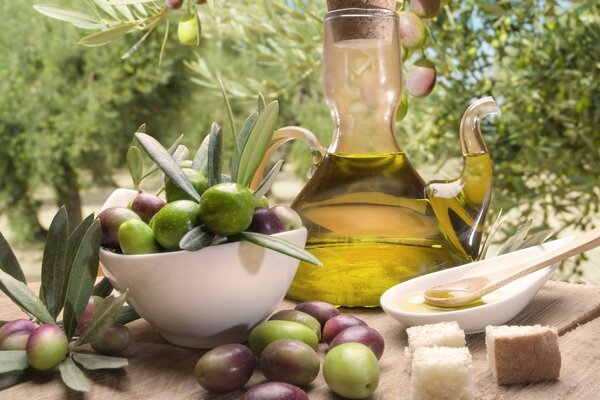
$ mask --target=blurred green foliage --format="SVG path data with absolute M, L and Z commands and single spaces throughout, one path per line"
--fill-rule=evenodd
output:
M 325 144 L 329 143 L 332 126 L 321 90 L 321 65 L 322 19 L 326 1 L 292 0 L 235 1 L 209 0 L 209 6 L 199 7 L 202 30 L 201 46 L 190 49 L 170 40 L 161 67 L 157 66 L 164 26 L 159 27 L 130 59 L 121 62 L 120 57 L 139 38 L 132 34 L 95 50 L 75 46 L 83 32 L 35 13 L 29 1 L 0 3 L 1 13 L 12 17 L 0 34 L 0 75 L 0 212 L 12 209 L 28 219 L 24 226 L 35 226 L 35 194 L 41 186 L 50 186 L 59 194 L 61 187 L 107 181 L 115 167 L 123 165 L 125 149 L 137 125 L 147 121 L 150 133 L 166 144 L 182 131 L 189 135 L 185 143 L 195 148 L 214 119 L 228 129 L 216 77 L 221 76 L 233 101 L 234 113 L 241 118 L 253 109 L 257 91 L 269 98 L 281 100 L 280 125 L 297 124 L 314 131 Z M 492 216 L 501 208 L 512 212 L 508 232 L 534 214 L 536 224 L 543 227 L 587 229 L 599 215 L 600 145 L 600 6 L 593 0 L 559 1 L 486 1 L 464 0 L 451 2 L 427 25 L 430 35 L 426 55 L 438 67 L 438 83 L 432 95 L 424 99 L 409 98 L 409 115 L 397 125 L 400 142 L 413 162 L 422 169 L 437 166 L 436 178 L 449 178 L 458 173 L 451 162 L 459 156 L 458 131 L 461 114 L 474 99 L 493 94 L 502 109 L 501 115 L 484 125 L 484 134 L 495 165 L 495 189 Z M 304 147 L 293 145 L 290 158 L 301 175 L 308 169 L 310 155 Z M 168 12 L 173 23 L 183 16 L 184 10 Z M 405 66 L 423 55 L 419 53 L 406 55 Z M 84 7 L 81 2 L 61 0 L 60 4 Z M 224 132 L 225 146 L 231 149 L 229 132 Z

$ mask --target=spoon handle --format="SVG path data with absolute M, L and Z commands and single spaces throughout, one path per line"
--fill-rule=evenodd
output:
M 550 252 L 537 259 L 534 264 L 530 262 L 519 264 L 510 270 L 515 271 L 506 277 L 506 270 L 496 274 L 492 277 L 491 282 L 482 289 L 483 293 L 488 293 L 497 289 L 517 279 L 560 261 L 583 252 L 590 250 L 596 247 L 600 246 L 600 226 L 579 236 L 555 251 Z

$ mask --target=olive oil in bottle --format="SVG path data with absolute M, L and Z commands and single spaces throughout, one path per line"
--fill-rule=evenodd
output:
M 379 154 L 326 155 L 313 176 L 291 206 L 302 216 L 308 231 L 307 249 L 324 263 L 322 268 L 301 264 L 288 296 L 297 300 L 318 299 L 345 306 L 379 306 L 379 296 L 391 286 L 408 279 L 467 261 L 469 257 L 456 249 L 444 236 L 428 201 L 424 196 L 424 183 L 402 152 Z

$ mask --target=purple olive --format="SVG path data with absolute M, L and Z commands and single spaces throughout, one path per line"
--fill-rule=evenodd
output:
M 364 321 L 352 315 L 345 314 L 333 317 L 327 321 L 323 328 L 323 340 L 328 344 L 342 331 L 350 327 L 360 325 L 367 325 Z
M 371 327 L 364 325 L 359 325 L 350 327 L 340 332 L 330 343 L 330 349 L 343 343 L 362 343 L 372 350 L 378 360 L 381 358 L 384 350 L 384 340 L 380 333 Z
M 416 14 L 408 11 L 402 11 L 398 13 L 399 23 L 399 35 L 402 46 L 406 47 L 408 49 L 414 50 L 422 48 L 426 41 L 427 35 L 424 23 L 422 21 Z
M 255 386 L 243 394 L 240 400 L 309 400 L 308 396 L 304 391 L 297 387 L 283 382 L 269 382 Z
M 321 325 L 316 318 L 304 312 L 297 310 L 287 309 L 285 310 L 281 310 L 272 315 L 268 320 L 285 320 L 289 321 L 298 322 L 308 327 L 316 333 L 318 340 L 321 340 L 321 335 L 322 329 Z
M 323 328 L 325 324 L 330 318 L 340 315 L 339 311 L 336 307 L 329 303 L 320 301 L 307 301 L 297 304 L 295 309 L 306 313 L 312 316 L 318 320 Z
M 171 9 L 177 9 L 181 8 L 182 4 L 183 4 L 183 0 L 166 0 L 165 3 L 166 6 Z
M 31 333 L 27 342 L 26 349 L 27 360 L 32 367 L 38 370 L 48 370 L 56 366 L 66 358 L 69 344 L 65 333 L 57 325 L 51 324 L 46 324 L 39 327 Z
M 35 326 L 29 319 L 19 319 L 8 322 L 0 328 L 0 350 L 25 350 L 28 339 L 31 334 L 35 330 Z
M 246 230 L 253 232 L 263 233 L 269 235 L 277 233 L 284 231 L 284 228 L 282 222 L 274 212 L 268 209 L 264 208 L 256 208 L 253 215 L 251 224 Z
M 119 324 L 114 324 L 108 328 L 104 335 L 100 340 L 91 343 L 91 346 L 97 353 L 102 354 L 110 355 L 119 353 L 127 349 L 127 347 L 132 343 L 132 335 L 129 329 L 125 325 Z
M 320 359 L 316 352 L 308 345 L 301 341 L 292 339 L 279 339 L 269 344 L 263 351 L 260 357 L 260 363 L 261 369 L 265 377 L 270 381 L 274 381 L 283 382 L 299 386 L 307 385 L 314 381 L 318 375 L 320 368 Z
M 152 217 L 167 203 L 162 199 L 157 196 L 147 193 L 142 192 L 133 201 L 131 206 L 131 210 L 135 212 L 145 223 L 149 223 Z
M 422 18 L 432 18 L 436 15 L 440 8 L 440 0 L 410 0 L 410 11 Z
M 240 344 L 227 344 L 215 348 L 209 351 L 200 358 L 196 364 L 195 369 L 196 378 L 199 384 L 208 391 L 218 393 L 230 392 L 242 388 L 250 379 L 256 366 L 256 359 L 249 348 Z
M 91 296 L 82 314 L 81 315 L 76 328 L 75 329 L 74 334 L 79 337 L 85 330 L 92 319 L 103 298 L 99 296 Z
M 425 59 L 421 59 L 416 61 L 409 67 L 406 78 L 406 88 L 409 94 L 415 97 L 420 98 L 424 97 L 430 94 L 435 85 L 437 75 L 435 65 L 430 61 Z
M 118 231 L 121 224 L 130 219 L 141 219 L 134 211 L 124 207 L 113 207 L 103 210 L 97 217 L 100 221 L 101 224 L 102 238 L 101 242 L 102 246 L 114 249 L 119 249 L 118 236 Z
M 285 231 L 293 230 L 301 228 L 303 226 L 302 221 L 300 217 L 296 211 L 291 208 L 287 206 L 282 205 L 278 205 L 271 208 L 270 210 L 276 214 L 282 223 Z

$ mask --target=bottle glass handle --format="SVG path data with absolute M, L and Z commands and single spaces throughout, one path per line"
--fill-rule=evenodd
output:
M 312 164 L 311 169 L 308 174 L 309 179 L 317 167 L 327 153 L 327 149 L 323 146 L 317 137 L 312 132 L 305 128 L 297 126 L 288 126 L 279 129 L 274 132 L 271 143 L 260 166 L 257 171 L 252 182 L 251 187 L 254 188 L 258 185 L 263 175 L 266 164 L 273 154 L 284 144 L 293 140 L 300 140 L 306 144 L 309 148 L 312 156 L 311 163 Z

